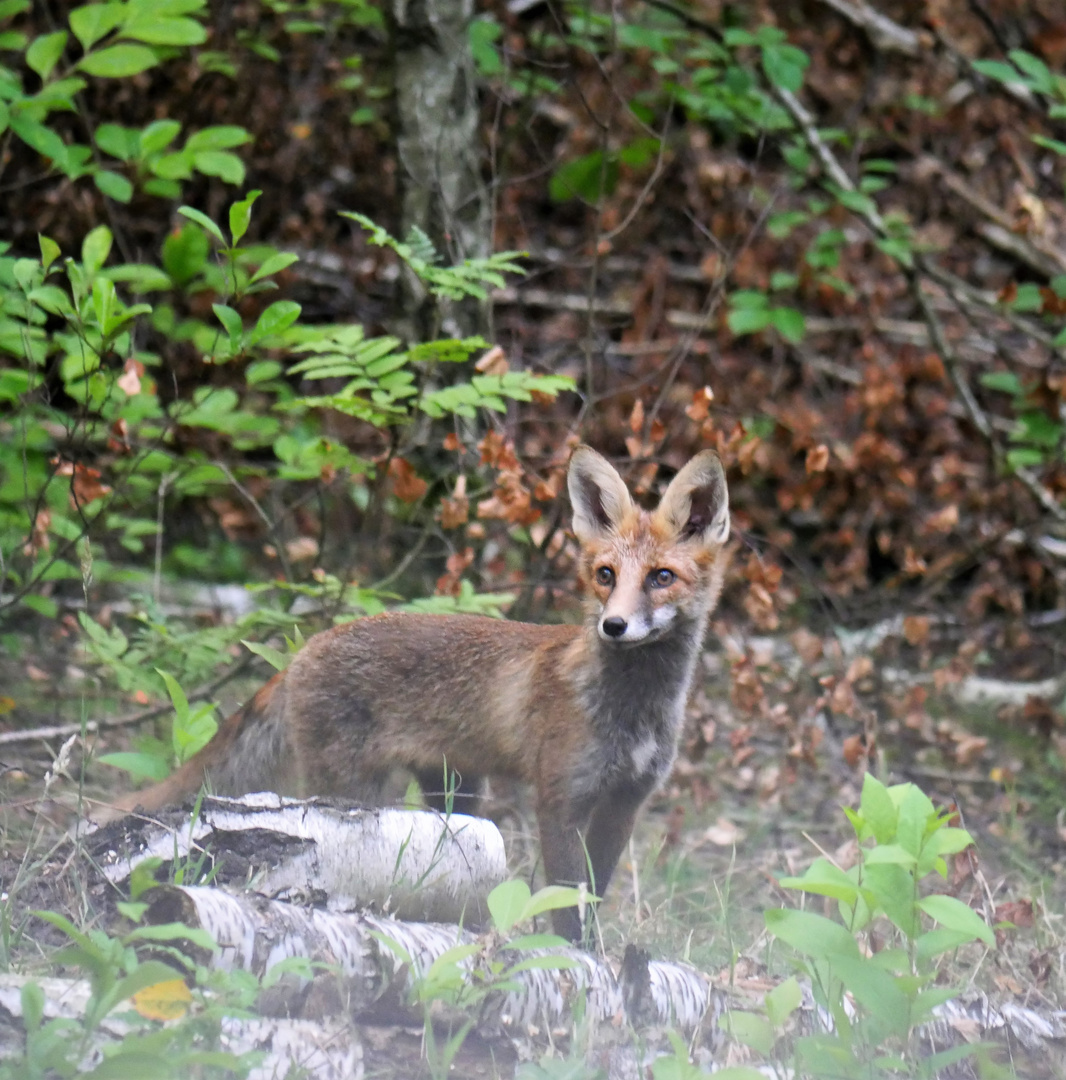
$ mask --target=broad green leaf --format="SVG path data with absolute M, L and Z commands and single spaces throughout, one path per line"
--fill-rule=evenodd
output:
M 129 161 L 138 155 L 140 148 L 140 134 L 135 130 L 118 124 L 106 123 L 98 126 L 94 134 L 94 140 L 99 148 L 105 152 L 123 161 Z
M 178 208 L 178 213 L 197 223 L 221 243 L 225 245 L 225 240 L 220 228 L 212 219 L 202 212 L 186 205 Z
M 179 683 L 171 674 L 159 668 L 155 668 L 157 673 L 163 680 L 175 711 L 179 717 L 187 717 L 189 713 L 189 706 L 187 698 Z
M 881 1023 L 886 1024 L 895 1035 L 904 1035 L 908 1032 L 910 1019 L 909 1000 L 893 976 L 861 957 L 834 957 L 830 962 L 833 973 L 839 977 L 858 1003 Z
M 191 135 L 186 142 L 186 150 L 195 153 L 212 150 L 230 149 L 246 144 L 252 140 L 252 136 L 245 128 L 234 125 L 219 125 L 206 128 Z
M 770 310 L 770 323 L 788 341 L 797 343 L 803 339 L 806 331 L 804 316 L 798 310 L 787 307 L 777 307 Z
M 129 38 L 154 45 L 183 47 L 202 44 L 207 38 L 206 30 L 199 22 L 188 18 L 160 18 L 141 18 L 126 21 L 120 32 L 120 37 Z
M 255 282 L 261 279 L 274 274 L 299 261 L 299 257 L 295 254 L 287 252 L 276 252 L 264 261 L 252 276 L 251 282 Z
M 920 899 L 917 906 L 942 926 L 948 929 L 968 934 L 981 940 L 992 949 L 996 945 L 993 931 L 975 911 L 963 902 L 953 897 L 940 894 L 934 894 Z
M 239 340 L 243 332 L 243 322 L 238 312 L 226 305 L 217 303 L 212 305 L 212 309 L 225 328 L 231 341 L 235 342 Z
M 764 1002 L 768 1018 L 775 1027 L 783 1027 L 788 1018 L 802 1004 L 802 991 L 798 982 L 794 977 L 790 977 L 767 994 Z
M 112 235 L 107 226 L 101 225 L 93 229 L 83 240 L 81 253 L 83 267 L 87 277 L 93 277 L 104 264 L 110 252 L 112 244 Z
M 245 178 L 245 167 L 240 158 L 233 154 L 225 151 L 203 151 L 193 154 L 193 162 L 197 170 L 206 175 L 215 176 L 233 185 L 239 185 L 243 183 Z
M 488 907 L 497 931 L 506 935 L 521 917 L 531 898 L 529 886 L 522 879 L 512 879 L 500 883 L 489 894 L 487 898 Z
M 42 234 L 38 234 L 39 246 L 41 253 L 42 268 L 46 271 L 61 254 L 61 250 L 58 244 L 50 238 Z
M 737 1010 L 727 1012 L 724 1018 L 724 1026 L 734 1040 L 754 1050 L 763 1057 L 769 1057 L 772 1051 L 775 1037 L 773 1027 L 766 1017 L 754 1013 Z
M 754 333 L 764 330 L 770 325 L 771 317 L 769 309 L 765 307 L 755 308 L 732 308 L 727 317 L 727 323 L 732 333 L 738 336 L 745 334 Z
M 128 11 L 122 3 L 90 3 L 71 11 L 69 18 L 71 29 L 86 52 L 98 41 L 121 23 Z
M 854 878 L 831 863 L 827 858 L 817 858 L 801 877 L 787 877 L 780 879 L 778 883 L 781 887 L 801 890 L 807 892 L 830 897 L 854 905 L 859 895 L 859 888 Z
M 250 343 L 254 344 L 267 337 L 281 333 L 297 320 L 301 312 L 301 306 L 293 301 L 282 300 L 274 303 L 263 311 L 249 337 Z
M 44 80 L 48 79 L 62 54 L 68 38 L 67 32 L 62 30 L 37 37 L 25 52 L 26 64 Z
M 129 773 L 134 781 L 145 779 L 156 781 L 164 780 L 170 772 L 169 762 L 161 755 L 137 752 L 115 752 L 101 755 L 97 760 L 104 764 L 121 769 Z
M 171 143 L 181 130 L 181 123 L 167 118 L 149 123 L 140 133 L 140 150 L 142 155 L 146 156 L 159 152 Z
M 237 245 L 246 233 L 250 220 L 252 206 L 262 192 L 258 190 L 253 190 L 242 200 L 232 203 L 229 212 L 229 224 L 233 246 Z
M 90 53 L 79 62 L 78 67 L 87 73 L 99 77 L 118 78 L 130 76 L 149 69 L 158 63 L 158 58 L 153 50 L 144 46 L 128 44 L 118 44 Z
M 68 155 L 67 147 L 63 140 L 53 129 L 42 124 L 24 113 L 11 116 L 10 121 L 11 130 L 24 142 L 43 156 L 52 160 L 62 169 L 66 166 Z
M 802 954 L 820 960 L 826 960 L 839 956 L 859 956 L 858 947 L 854 939 L 844 927 L 822 916 L 811 912 L 783 909 L 769 909 L 764 914 L 765 923 L 769 931 Z
M 292 657 L 271 646 L 261 643 L 242 640 L 242 644 L 253 653 L 266 660 L 277 670 L 285 670 Z
M 895 839 L 897 819 L 897 809 L 885 786 L 870 773 L 866 773 L 864 780 L 860 803 L 861 814 L 879 844 L 889 843 Z
M 133 193 L 133 186 L 127 178 L 117 173 L 107 170 L 102 170 L 93 174 L 93 180 L 98 189 L 104 194 L 118 202 L 126 204 L 131 201 Z

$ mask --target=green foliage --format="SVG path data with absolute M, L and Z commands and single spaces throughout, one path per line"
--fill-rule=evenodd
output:
M 1040 382 L 1024 382 L 1012 371 L 984 372 L 980 380 L 986 388 L 1009 395 L 1015 419 L 1015 426 L 1009 437 L 1012 447 L 1004 454 L 1008 468 L 1040 467 L 1066 458 L 1066 422 L 1042 408 Z
M 218 1049 L 223 1021 L 227 1016 L 244 1015 L 259 991 L 255 979 L 243 972 L 215 972 L 193 965 L 169 943 L 181 938 L 213 953 L 218 947 L 202 930 L 178 925 L 140 926 L 117 938 L 98 930 L 81 931 L 63 916 L 50 912 L 37 912 L 37 917 L 55 926 L 70 942 L 57 954 L 55 962 L 77 968 L 90 983 L 90 994 L 81 1017 L 45 1019 L 45 993 L 37 982 L 27 982 L 22 988 L 22 1007 L 27 1040 L 23 1052 L 0 1062 L 1 1080 L 46 1080 L 78 1076 L 119 1077 L 245 1076 L 256 1063 L 257 1054 L 237 1056 Z M 103 1022 L 120 1013 L 129 1031 L 119 1043 L 100 1038 Z M 104 1044 L 103 1061 L 94 1068 L 85 1068 L 96 1042 Z M 167 961 L 140 958 L 136 949 L 148 946 L 155 957 L 166 956 Z M 156 1019 L 161 1005 L 172 1016 L 168 1021 Z
M 252 139 L 244 127 L 208 127 L 187 137 L 179 149 L 173 145 L 181 132 L 181 123 L 162 117 L 137 130 L 106 121 L 90 132 L 92 146 L 68 139 L 65 125 L 56 125 L 54 113 L 82 112 L 75 99 L 92 79 L 121 80 L 158 67 L 174 54 L 206 42 L 206 0 L 114 0 L 75 7 L 68 15 L 68 29 L 59 29 L 30 40 L 15 31 L 2 36 L 5 49 L 21 54 L 21 65 L 0 68 L 0 133 L 8 131 L 49 161 L 49 168 L 73 180 L 89 176 L 100 191 L 119 202 L 128 203 L 136 190 L 167 198 L 180 197 L 180 182 L 200 173 L 236 185 L 244 182 L 244 164 L 232 150 Z M 18 2 L 4 6 L 8 17 L 26 9 L 29 5 Z M 22 65 L 33 74 L 29 79 L 17 69 Z
M 477 1018 L 480 1006 L 490 995 L 515 989 L 514 976 L 523 971 L 536 969 L 558 971 L 580 966 L 578 961 L 548 949 L 569 948 L 569 943 L 554 934 L 528 934 L 510 941 L 498 950 L 526 953 L 512 964 L 486 952 L 481 944 L 458 944 L 446 950 L 423 972 L 405 947 L 384 934 L 374 933 L 375 937 L 415 973 L 410 991 L 412 1000 L 423 1008 L 426 1059 L 433 1077 L 449 1077 L 452 1064 Z M 531 895 L 529 886 L 522 880 L 509 880 L 498 885 L 490 892 L 487 901 L 496 934 L 507 934 L 518 924 L 555 909 L 573 906 L 588 899 L 581 890 L 557 886 L 546 887 Z M 433 1022 L 434 1006 L 439 1003 L 467 1011 L 469 1018 L 447 1033 L 443 1045 Z
M 953 896 L 925 891 L 920 885 L 932 875 L 947 876 L 946 858 L 973 844 L 968 832 L 950 825 L 950 813 L 938 810 L 913 783 L 886 787 L 867 773 L 858 812 L 845 810 L 859 845 L 859 862 L 846 872 L 825 858 L 816 859 L 803 876 L 781 879 L 781 886 L 836 901 L 838 921 L 812 911 L 780 909 L 765 912 L 767 930 L 796 953 L 798 968 L 808 977 L 816 1004 L 831 1018 L 830 1030 L 795 1039 L 796 1072 L 817 1077 L 873 1077 L 906 1074 L 929 1077 L 959 1056 L 957 1049 L 925 1057 L 915 1056 L 915 1029 L 932 1018 L 934 1010 L 963 989 L 937 983 L 938 958 L 975 941 L 994 948 L 994 933 L 974 910 Z M 768 1058 L 790 1014 L 800 1005 L 801 994 L 796 980 L 789 980 L 767 996 L 764 1015 L 737 1013 L 731 1021 L 733 1036 Z M 867 935 L 876 928 L 881 946 L 875 953 L 866 951 Z M 969 1046 L 962 1056 L 979 1052 L 979 1047 Z

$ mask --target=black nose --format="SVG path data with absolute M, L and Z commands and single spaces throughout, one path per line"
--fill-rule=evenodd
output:
M 602 628 L 605 634 L 610 637 L 615 638 L 623 636 L 627 629 L 627 624 L 626 620 L 618 616 L 614 616 L 604 620 L 602 624 Z

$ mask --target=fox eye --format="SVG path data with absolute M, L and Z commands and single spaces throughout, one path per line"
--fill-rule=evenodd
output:
M 676 579 L 676 574 L 670 570 L 665 568 L 661 568 L 652 572 L 650 576 L 652 587 L 665 588 L 672 584 Z
M 613 570 L 606 566 L 602 566 L 597 569 L 595 574 L 597 583 L 605 587 L 613 585 L 615 577 Z

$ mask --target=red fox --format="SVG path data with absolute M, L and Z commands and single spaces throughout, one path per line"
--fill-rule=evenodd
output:
M 477 777 L 513 777 L 533 785 L 545 874 L 551 883 L 587 883 L 602 896 L 632 830 L 638 808 L 670 772 L 676 754 L 687 698 L 709 617 L 722 587 L 730 525 L 725 474 L 716 453 L 702 451 L 675 476 L 653 513 L 638 509 L 617 471 L 599 453 L 582 445 L 573 452 L 567 473 L 575 533 L 580 543 L 579 577 L 587 593 L 584 625 L 538 625 L 462 615 L 382 614 L 320 632 L 240 710 L 225 720 L 211 742 L 166 780 L 117 802 L 114 811 L 153 810 L 194 794 L 205 780 L 218 793 L 237 794 L 260 790 L 366 799 L 393 767 L 409 768 L 430 792 L 441 788 L 445 764 L 461 778 L 463 793 Z M 584 929 L 575 908 L 554 912 L 556 932 L 578 941 Z

